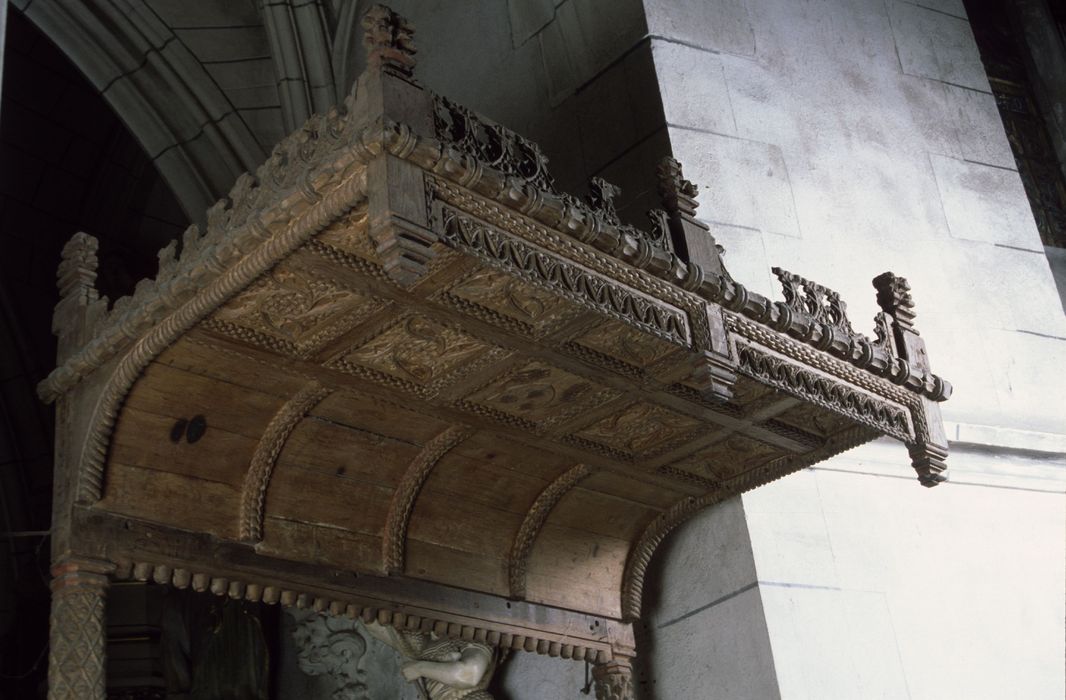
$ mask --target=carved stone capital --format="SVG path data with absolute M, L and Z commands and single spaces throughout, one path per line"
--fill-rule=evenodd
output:
M 596 700 L 634 700 L 635 696 L 632 675 L 632 668 L 629 659 L 616 659 L 609 662 L 595 665 L 593 669 L 593 677 L 595 684 Z

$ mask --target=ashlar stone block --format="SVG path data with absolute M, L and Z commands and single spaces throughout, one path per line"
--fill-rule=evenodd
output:
M 963 19 L 898 0 L 893 0 L 889 5 L 889 12 L 902 71 L 906 74 L 929 78 L 982 91 L 989 91 L 988 80 L 968 21 Z
M 737 126 L 732 110 L 729 92 L 720 56 L 684 45 L 652 40 L 652 52 L 658 74 L 664 113 L 667 123 L 733 136 L 737 136 Z
M 930 159 L 951 237 L 1006 245 L 1038 251 L 1042 250 L 1038 232 L 1020 179 L 1016 171 L 932 154 Z
M 675 157 L 686 165 L 686 176 L 699 186 L 704 205 L 700 212 L 702 217 L 715 222 L 758 229 L 767 232 L 799 237 L 800 233 L 788 170 L 781 150 L 777 145 L 671 127 L 669 131 Z
M 746 0 L 646 0 L 644 4 L 649 34 L 709 50 L 752 57 L 756 50 L 756 40 Z
M 918 6 L 937 11 L 960 18 L 966 19 L 967 15 L 963 0 L 906 0 Z

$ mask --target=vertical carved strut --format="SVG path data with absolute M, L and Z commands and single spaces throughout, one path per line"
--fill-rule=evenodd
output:
M 402 573 L 404 566 L 408 525 L 418 494 L 433 468 L 445 454 L 472 434 L 473 430 L 465 426 L 452 426 L 441 433 L 425 444 L 409 465 L 393 496 L 387 517 L 382 546 L 383 561 L 386 571 L 390 573 Z
M 584 464 L 578 464 L 570 469 L 550 483 L 537 497 L 527 513 L 513 542 L 509 562 L 509 575 L 510 595 L 515 598 L 524 598 L 526 591 L 526 576 L 529 555 L 539 533 L 551 512 L 565 494 L 592 473 L 592 468 Z
M 262 539 L 265 497 L 276 462 L 291 433 L 308 412 L 329 395 L 331 390 L 312 380 L 281 407 L 264 430 L 249 465 L 242 488 L 239 518 L 239 534 L 242 541 L 257 542 Z
M 105 595 L 108 584 L 107 574 L 113 567 L 107 562 L 69 558 L 53 566 L 52 594 L 50 620 L 48 686 L 48 700 L 105 700 L 105 654 L 106 634 L 104 614 Z
M 948 447 L 938 404 L 926 397 L 930 395 L 950 397 L 951 386 L 932 373 L 924 341 L 914 328 L 915 307 L 907 280 L 887 271 L 874 279 L 873 284 L 877 292 L 877 303 L 892 322 L 893 340 L 896 346 L 896 360 L 900 370 L 889 378 L 893 381 L 902 384 L 912 375 L 930 377 L 923 389 L 920 399 L 923 409 L 921 415 L 914 414 L 916 440 L 907 446 L 921 485 L 931 487 L 946 480 L 945 472 Z

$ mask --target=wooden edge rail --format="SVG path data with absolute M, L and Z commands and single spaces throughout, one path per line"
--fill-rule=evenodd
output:
M 374 621 L 401 629 L 414 630 L 556 657 L 600 663 L 633 655 L 634 644 L 631 625 L 618 620 L 407 579 L 358 574 L 300 562 L 281 560 L 256 553 L 250 546 L 222 541 L 212 537 L 98 511 L 88 506 L 75 509 L 75 519 L 84 541 L 80 549 L 88 557 L 114 563 L 113 576 L 118 579 L 146 581 L 228 597 Z

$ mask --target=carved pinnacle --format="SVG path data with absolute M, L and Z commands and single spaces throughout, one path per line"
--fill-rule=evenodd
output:
M 364 16 L 362 24 L 365 31 L 364 44 L 368 53 L 368 64 L 373 67 L 388 67 L 406 76 L 410 76 L 416 64 L 414 56 L 416 52 L 415 44 L 413 39 L 414 31 L 407 19 L 385 6 L 378 4 L 370 8 Z
M 915 318 L 914 303 L 910 293 L 910 286 L 906 279 L 890 272 L 886 272 L 873 279 L 873 285 L 877 291 L 877 303 L 884 312 L 892 316 L 901 330 L 913 330 L 913 322 Z
M 684 179 L 680 162 L 671 157 L 666 157 L 660 163 L 657 169 L 657 173 L 659 180 L 659 192 L 662 199 L 664 209 L 671 214 L 679 214 L 689 217 L 694 217 L 698 206 L 696 199 L 698 192 L 698 187 L 689 180 Z
M 57 270 L 57 285 L 61 298 L 79 297 L 86 303 L 93 301 L 98 297 L 94 284 L 96 279 L 98 262 L 97 256 L 98 242 L 96 238 L 84 232 L 77 232 L 64 246 L 61 253 L 61 261 Z
M 672 157 L 666 157 L 660 163 L 657 169 L 661 199 L 669 226 L 671 242 L 675 251 L 682 260 L 699 265 L 704 271 L 724 277 L 728 276 L 721 259 L 721 251 L 707 225 L 695 218 L 698 205 L 696 199 L 698 189 L 696 185 L 683 177 L 682 165 Z

